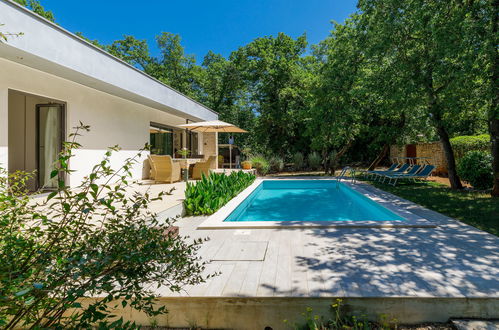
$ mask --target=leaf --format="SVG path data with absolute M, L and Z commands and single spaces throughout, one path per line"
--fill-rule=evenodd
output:
M 26 294 L 31 291 L 31 288 L 26 288 L 28 289 L 25 289 L 16 293 L 15 292 L 15 296 L 20 297 L 18 296 L 22 296 Z
M 55 191 L 51 192 L 47 197 L 47 201 L 51 200 L 53 198 L 57 195 L 57 192 Z

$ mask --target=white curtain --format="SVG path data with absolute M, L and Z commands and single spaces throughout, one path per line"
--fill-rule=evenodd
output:
M 59 107 L 48 107 L 47 109 L 45 126 L 44 133 L 44 167 L 43 186 L 46 188 L 52 188 L 57 187 L 57 177 L 51 178 L 50 177 L 51 172 L 55 169 L 55 163 L 58 158 L 59 144 L 59 133 L 60 129 L 59 116 Z

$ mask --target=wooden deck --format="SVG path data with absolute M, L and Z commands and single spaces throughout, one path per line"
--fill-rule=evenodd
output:
M 197 226 L 206 218 L 202 217 L 183 218 L 179 222 L 180 234 L 194 238 L 209 237 L 210 241 L 204 244 L 199 252 L 203 259 L 209 262 L 206 273 L 221 272 L 218 276 L 201 285 L 189 287 L 182 293 L 173 293 L 160 289 L 160 296 L 205 297 L 453 297 L 480 297 L 499 298 L 499 238 L 457 221 L 366 185 L 366 189 L 391 199 L 396 203 L 438 225 L 436 228 L 369 228 L 305 229 L 234 229 L 198 230 Z M 258 256 L 265 245 L 264 257 Z

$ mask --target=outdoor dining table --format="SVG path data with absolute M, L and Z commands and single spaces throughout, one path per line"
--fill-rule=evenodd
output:
M 179 162 L 184 179 L 187 183 L 189 177 L 189 173 L 195 164 L 205 160 L 202 158 L 173 158 L 174 163 L 175 162 Z

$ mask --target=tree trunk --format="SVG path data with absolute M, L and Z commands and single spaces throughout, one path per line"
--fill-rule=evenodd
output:
M 450 141 L 449 136 L 446 129 L 441 125 L 437 125 L 437 131 L 444 150 L 444 154 L 446 159 L 450 185 L 452 189 L 462 189 L 463 187 L 460 179 L 457 173 L 454 153 Z
M 438 98 L 434 87 L 433 76 L 433 67 L 429 65 L 426 72 L 426 77 L 425 86 L 427 97 L 429 115 L 431 115 L 433 123 L 442 144 L 446 161 L 450 185 L 452 189 L 462 189 L 463 187 L 460 179 L 457 173 L 454 153 L 447 130 L 444 125 L 441 115 L 440 106 L 438 103 Z
M 499 101 L 498 83 L 499 77 L 499 58 L 497 52 L 497 47 L 498 17 L 497 13 L 499 9 L 499 0 L 491 0 L 492 11 L 489 46 L 490 62 L 492 71 L 489 83 L 491 87 L 491 99 L 489 111 L 489 130 L 491 142 L 491 153 L 493 158 L 492 165 L 494 180 L 491 195 L 494 197 L 499 197 L 499 111 L 498 107 Z
M 371 164 L 368 168 L 369 171 L 371 171 L 375 169 L 381 161 L 385 158 L 389 151 L 390 146 L 388 143 L 384 145 L 381 151 L 376 158 Z
M 325 174 L 327 175 L 329 171 L 330 167 L 330 153 L 327 147 L 323 148 L 322 155 L 323 162 Z
M 342 147 L 339 152 L 335 154 L 334 161 L 332 162 L 333 166 L 331 166 L 331 174 L 334 175 L 335 173 L 336 168 L 335 164 L 337 164 L 338 160 L 347 152 L 353 143 L 354 140 L 352 138 L 346 145 Z
M 493 158 L 492 166 L 494 178 L 494 184 L 491 193 L 492 197 L 499 197 L 499 118 L 495 118 L 490 120 L 490 127 L 491 147 L 491 151 Z

